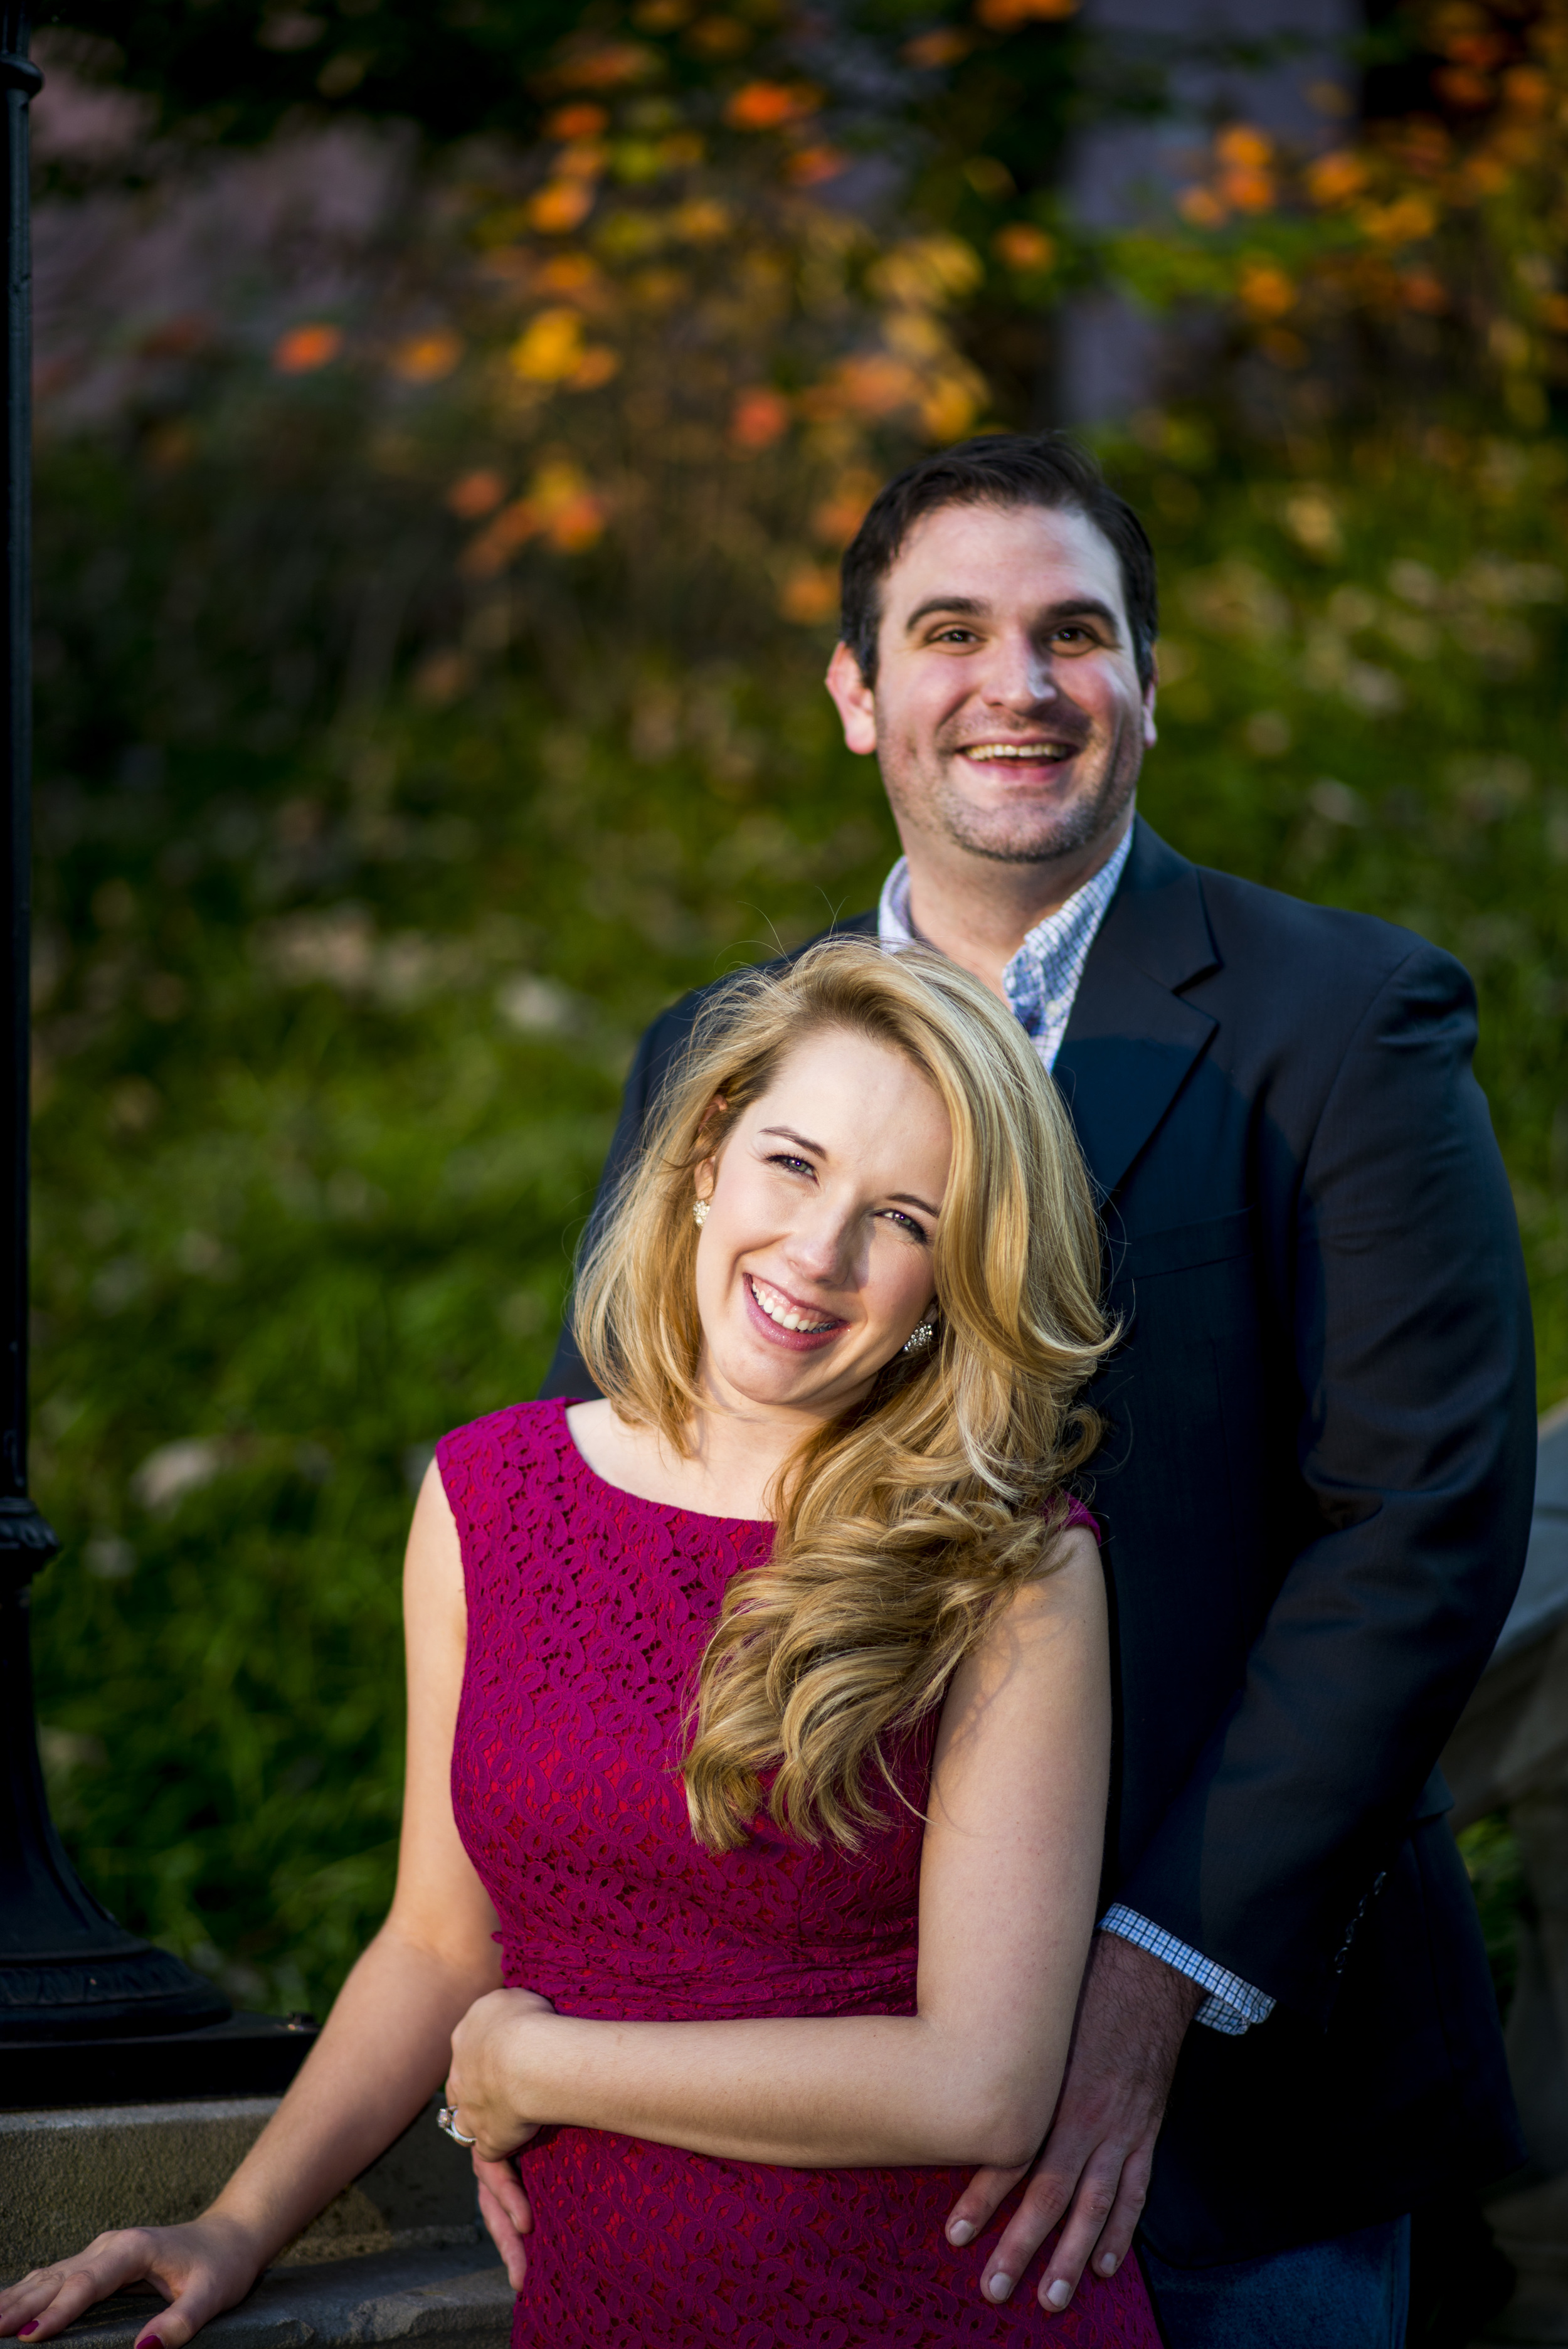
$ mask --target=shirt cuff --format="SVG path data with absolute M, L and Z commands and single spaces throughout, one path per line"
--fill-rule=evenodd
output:
M 1241 2036 L 1253 2025 L 1264 2022 L 1274 2010 L 1275 2000 L 1119 1902 L 1112 1906 L 1100 1920 L 1099 1930 L 1113 1933 L 1163 1961 L 1202 1987 L 1208 1993 L 1193 2020 L 1228 2036 Z

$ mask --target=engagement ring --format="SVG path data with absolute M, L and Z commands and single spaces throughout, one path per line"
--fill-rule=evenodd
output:
M 477 2141 L 475 2137 L 461 2131 L 457 2123 L 456 2108 L 443 2105 L 438 2111 L 437 2119 L 438 2127 L 456 2143 L 466 2147 L 473 2146 Z

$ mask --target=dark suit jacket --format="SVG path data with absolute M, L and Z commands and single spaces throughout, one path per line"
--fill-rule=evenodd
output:
M 1477 1025 L 1470 981 L 1457 962 L 1409 933 L 1368 917 L 1311 906 L 1181 859 L 1140 821 L 1124 876 L 1089 954 L 1055 1073 L 1103 1201 L 1109 1295 L 1127 1336 L 1093 1392 L 1110 1425 L 1085 1486 L 1104 1527 L 1115 1624 L 1118 1730 L 1106 1889 L 1277 2000 L 1274 2015 L 1240 2038 L 1189 2032 L 1157 2158 L 1144 2229 L 1163 2258 L 1190 2265 L 1249 2257 L 1392 2218 L 1456 2184 L 1486 2182 L 1522 2158 L 1485 1956 L 1436 1760 L 1493 1645 L 1522 1568 L 1534 1473 L 1533 1363 L 1528 1301 L 1511 1196 L 1470 1062 Z M 610 1167 L 635 1147 L 645 1107 L 690 1030 L 695 997 L 654 1022 L 634 1061 Z M 593 1392 L 567 1339 L 545 1392 Z

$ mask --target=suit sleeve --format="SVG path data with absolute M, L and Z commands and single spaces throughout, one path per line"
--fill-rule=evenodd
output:
M 1117 1896 L 1131 1908 L 1298 2013 L 1326 2018 L 1358 1921 L 1418 1807 L 1423 1786 L 1487 1661 L 1519 1581 L 1529 1532 L 1535 1450 L 1533 1360 L 1529 1303 L 1511 1198 L 1471 1062 L 1477 1022 L 1470 978 L 1452 958 L 1422 946 L 1388 978 L 1354 1033 L 1320 1112 L 1302 1171 L 1295 1218 L 1292 1343 L 1301 1401 L 1297 1456 L 1319 1530 L 1294 1557 L 1249 1659 L 1243 1690 Z
M 697 999 L 690 995 L 658 1016 L 642 1036 L 626 1079 L 619 1115 L 583 1237 L 591 1237 L 619 1177 L 640 1146 L 647 1117 L 672 1063 L 689 1038 Z M 568 1310 L 546 1378 L 540 1390 L 541 1399 L 590 1400 L 598 1393 L 574 1343 Z

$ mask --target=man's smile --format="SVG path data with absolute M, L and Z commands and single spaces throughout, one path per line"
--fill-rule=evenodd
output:
M 960 745 L 957 754 L 973 762 L 1061 763 L 1076 756 L 1080 746 L 1057 740 L 1022 742 L 1000 740 Z

